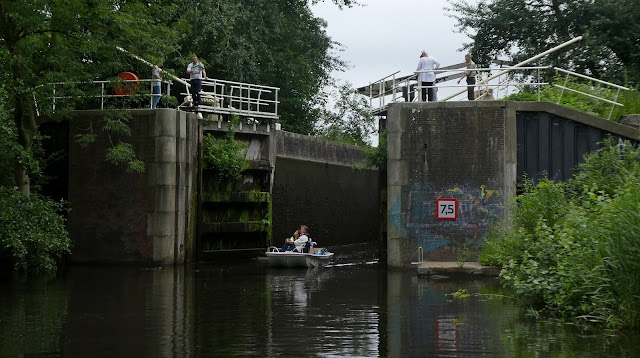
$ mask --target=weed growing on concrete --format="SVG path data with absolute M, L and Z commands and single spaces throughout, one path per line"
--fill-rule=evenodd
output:
M 209 133 L 203 137 L 203 159 L 206 168 L 212 168 L 218 176 L 220 181 L 229 181 L 233 182 L 238 180 L 242 177 L 242 173 L 248 166 L 246 156 L 247 144 L 241 141 L 235 140 L 235 126 L 239 121 L 238 117 L 234 116 L 228 131 L 224 138 L 217 139 Z
M 462 247 L 463 248 L 458 248 L 456 249 L 457 253 L 457 267 L 462 268 L 467 260 L 469 256 L 469 252 L 468 248 L 467 243 L 464 243 Z

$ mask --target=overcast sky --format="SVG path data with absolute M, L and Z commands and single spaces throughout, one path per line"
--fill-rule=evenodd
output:
M 343 44 L 343 51 L 338 56 L 349 63 L 351 68 L 343 73 L 334 73 L 335 78 L 349 81 L 356 87 L 361 87 L 397 71 L 401 71 L 400 75 L 411 74 L 416 68 L 421 50 L 425 49 L 444 66 L 464 62 L 464 53 L 459 51 L 464 42 L 470 42 L 469 38 L 455 31 L 455 20 L 447 16 L 448 12 L 444 9 L 449 3 L 445 0 L 359 0 L 364 5 L 340 10 L 332 1 L 327 0 L 312 7 L 314 14 L 328 22 L 327 33 L 333 40 Z

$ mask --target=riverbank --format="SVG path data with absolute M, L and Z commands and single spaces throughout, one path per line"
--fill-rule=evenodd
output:
M 575 168 L 572 178 L 565 183 L 546 180 L 525 183 L 523 192 L 509 207 L 512 214 L 510 220 L 497 224 L 483 247 L 479 263 L 504 266 L 501 276 L 505 285 L 536 309 L 553 316 L 575 321 L 599 322 L 611 328 L 640 328 L 640 281 L 637 276 L 640 271 L 640 150 L 633 144 L 607 140 L 599 151 L 586 157 L 585 163 Z

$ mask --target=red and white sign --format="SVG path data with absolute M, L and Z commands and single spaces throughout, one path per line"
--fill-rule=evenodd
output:
M 436 218 L 439 220 L 457 220 L 458 214 L 458 203 L 457 199 L 453 198 L 438 198 L 437 201 L 437 211 Z

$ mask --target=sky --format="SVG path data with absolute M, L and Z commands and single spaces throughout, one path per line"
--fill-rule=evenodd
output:
M 330 37 L 343 45 L 343 50 L 338 56 L 349 63 L 350 68 L 343 72 L 333 72 L 334 78 L 350 82 L 356 87 L 367 85 L 397 71 L 401 71 L 400 75 L 407 75 L 415 71 L 421 51 L 426 50 L 444 66 L 460 63 L 464 61 L 464 52 L 460 50 L 465 42 L 471 41 L 466 35 L 456 32 L 455 19 L 448 17 L 445 8 L 449 6 L 448 0 L 359 0 L 364 5 L 340 9 L 331 1 L 327 0 L 311 7 L 316 17 L 322 18 L 328 22 L 327 32 Z M 441 99 L 444 92 L 439 92 Z
M 362 5 L 340 10 L 331 0 L 326 0 L 311 7 L 315 16 L 322 18 L 327 22 L 327 34 L 335 41 L 341 43 L 343 51 L 337 54 L 341 59 L 348 62 L 350 67 L 344 72 L 333 72 L 333 77 L 340 81 L 349 81 L 355 88 L 365 86 L 397 71 L 401 71 L 398 76 L 413 74 L 416 69 L 421 51 L 425 50 L 440 62 L 442 67 L 464 62 L 464 53 L 461 49 L 464 43 L 471 41 L 467 36 L 458 32 L 455 27 L 456 22 L 444 8 L 449 6 L 448 0 L 358 0 Z M 438 92 L 439 99 L 456 92 L 459 88 L 449 89 L 441 88 Z M 375 147 L 378 143 L 378 139 L 376 134 L 370 138 Z M 464 95 L 456 98 L 465 98 Z

